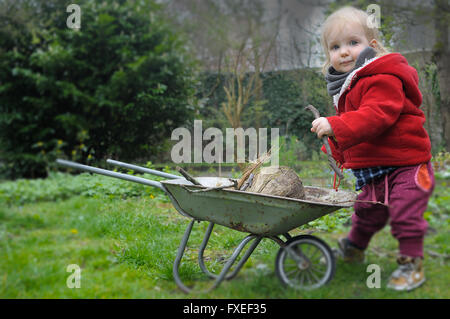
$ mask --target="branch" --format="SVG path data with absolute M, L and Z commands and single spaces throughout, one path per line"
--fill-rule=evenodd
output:
M 177 165 L 176 170 L 179 172 L 189 181 L 193 183 L 195 185 L 201 185 L 201 183 L 199 182 L 193 177 L 189 174 L 183 169 Z
M 331 148 L 330 147 L 327 136 L 321 137 L 327 152 L 327 154 L 329 164 L 339 177 L 339 178 L 344 179 L 344 175 L 342 173 L 337 167 L 334 159 L 332 156 Z M 304 108 L 310 110 L 314 115 L 316 119 L 320 117 L 320 113 L 318 111 L 314 106 L 310 105 L 309 105 Z

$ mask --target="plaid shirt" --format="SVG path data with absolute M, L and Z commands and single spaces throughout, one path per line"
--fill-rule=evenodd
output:
M 357 169 L 352 169 L 353 174 L 356 178 L 356 184 L 355 186 L 356 190 L 359 190 L 369 183 L 375 179 L 383 176 L 397 169 L 397 167 L 389 167 L 377 166 L 377 167 Z

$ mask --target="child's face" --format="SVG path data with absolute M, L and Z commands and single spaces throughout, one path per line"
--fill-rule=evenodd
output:
M 331 64 L 335 70 L 344 73 L 348 72 L 354 68 L 357 58 L 362 50 L 369 46 L 369 42 L 366 37 L 363 28 L 357 23 L 350 22 L 352 23 L 346 23 L 343 27 L 332 30 L 328 38 L 327 45 Z

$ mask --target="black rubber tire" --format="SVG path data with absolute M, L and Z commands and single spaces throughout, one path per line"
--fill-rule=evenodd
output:
M 318 288 L 326 284 L 333 278 L 336 267 L 335 257 L 331 249 L 328 244 L 319 238 L 311 235 L 300 235 L 290 239 L 286 242 L 286 246 L 291 248 L 308 245 L 313 246 L 316 251 L 320 251 L 321 255 L 319 262 L 324 264 L 320 266 L 325 266 L 325 270 L 322 275 L 318 276 L 319 278 L 316 283 L 309 285 L 305 285 L 295 282 L 286 272 L 284 263 L 285 264 L 289 257 L 290 262 L 296 264 L 285 248 L 280 248 L 277 254 L 275 262 L 275 270 L 278 277 L 283 284 L 292 288 L 300 290 L 309 290 Z M 288 272 L 296 272 L 304 278 L 303 276 L 316 277 L 317 279 L 317 273 L 312 273 L 312 269 L 315 265 L 310 263 L 310 266 L 304 270 L 300 269 L 297 265 L 290 267 L 294 269 Z

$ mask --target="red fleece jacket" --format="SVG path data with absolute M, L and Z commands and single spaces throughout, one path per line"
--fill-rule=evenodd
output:
M 347 168 L 353 169 L 380 166 L 408 166 L 428 162 L 431 158 L 431 145 L 429 137 L 423 126 L 425 121 L 425 115 L 419 108 L 422 102 L 422 96 L 418 87 L 418 75 L 416 70 L 408 64 L 407 60 L 401 55 L 397 53 L 391 53 L 372 60 L 350 74 L 344 84 L 340 94 L 334 97 L 337 110 L 336 116 L 327 117 L 335 135 L 334 139 L 330 138 L 333 157 Z

